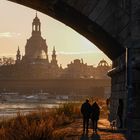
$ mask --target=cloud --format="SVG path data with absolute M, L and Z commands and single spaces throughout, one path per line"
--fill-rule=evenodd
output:
M 0 38 L 5 38 L 18 37 L 22 34 L 19 33 L 11 32 L 2 32 L 4 33 L 0 33 Z

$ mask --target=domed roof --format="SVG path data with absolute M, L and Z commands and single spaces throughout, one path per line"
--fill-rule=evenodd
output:
M 99 62 L 98 66 L 109 66 L 107 62 L 103 59 Z

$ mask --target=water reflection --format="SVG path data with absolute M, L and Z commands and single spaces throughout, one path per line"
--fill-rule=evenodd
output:
M 50 108 L 54 108 L 59 106 L 59 104 L 49 104 L 45 103 L 47 104 L 34 103 L 28 104 L 30 103 L 0 103 L 0 118 L 1 120 L 4 116 L 5 119 L 11 117 L 15 116 L 17 113 L 18 112 L 20 112 L 24 114 L 34 111 L 39 111 L 41 107 L 42 108 L 46 108 L 46 110 Z
M 57 100 L 54 96 L 48 96 L 48 94 L 31 94 L 25 95 L 27 94 L 11 93 L 0 93 L 0 119 L 9 117 L 14 116 L 20 111 L 22 113 L 28 113 L 32 111 L 37 111 L 41 108 L 45 108 L 46 110 L 50 108 L 55 108 L 59 106 L 61 102 L 62 103 L 66 101 L 61 100 Z

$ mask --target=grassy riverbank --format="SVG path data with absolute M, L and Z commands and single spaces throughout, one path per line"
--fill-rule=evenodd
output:
M 73 119 L 80 116 L 78 105 L 77 105 L 69 103 L 68 104 L 64 104 L 58 108 L 56 109 L 50 110 L 49 112 L 44 109 L 40 109 L 39 111 L 34 112 L 24 115 L 19 112 L 15 118 L 0 122 L 0 140 L 57 140 L 64 136 L 57 134 L 57 135 L 54 133 L 56 129 L 65 125 L 73 122 L 75 120 Z
M 59 108 L 51 109 L 49 111 L 43 108 L 41 108 L 37 111 L 27 114 L 26 115 L 19 112 L 18 112 L 16 117 L 0 122 L 0 140 L 59 140 L 63 139 L 64 135 L 63 133 L 59 133 L 59 129 L 63 128 L 65 126 L 70 124 L 76 120 L 74 119 L 81 118 L 81 116 L 80 109 L 82 101 L 81 103 L 67 103 L 60 105 L 60 107 Z M 98 100 L 98 102 L 101 108 L 101 117 L 105 117 L 106 115 L 106 108 L 105 101 L 103 100 Z M 91 100 L 91 104 L 92 103 L 95 101 Z

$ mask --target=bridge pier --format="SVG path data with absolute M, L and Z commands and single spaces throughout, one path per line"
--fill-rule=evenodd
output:
M 131 69 L 128 74 L 132 75 L 131 76 L 131 86 L 133 87 L 128 87 L 128 84 L 130 83 L 127 83 L 129 76 L 127 76 L 126 59 L 126 55 L 124 54 L 114 61 L 113 62 L 113 67 L 111 71 L 107 74 L 112 78 L 111 83 L 111 98 L 110 112 L 110 116 L 109 116 L 111 120 L 117 119 L 117 111 L 119 100 L 120 99 L 122 99 L 124 104 L 123 113 L 123 127 L 131 130 L 132 134 L 132 140 L 138 140 L 140 136 L 140 110 L 139 112 L 140 96 L 139 92 L 140 90 L 140 55 L 139 57 L 140 52 L 140 48 L 134 48 L 134 46 L 132 46 L 133 48 L 131 52 L 131 59 L 128 63 L 130 66 L 131 64 Z M 130 95 L 129 89 L 127 88 L 131 88 L 132 94 L 132 98 Z M 130 126 L 130 119 L 132 119 L 132 123 Z M 129 139 L 131 139 L 129 135 L 128 133 Z M 130 108 L 131 110 L 132 108 L 132 114 L 131 112 Z M 130 99 L 131 97 L 131 101 Z
M 133 84 L 133 107 L 132 122 L 132 139 L 138 140 L 140 137 L 140 113 L 139 109 L 140 101 L 140 93 L 139 95 L 140 89 L 140 54 L 139 56 L 140 52 L 140 47 L 137 46 L 140 46 L 140 42 L 138 42 L 136 41 L 134 45 L 135 46 L 137 47 L 133 49 L 133 55 L 134 53 L 133 57 L 134 56 L 132 61 L 133 61 L 132 65 L 133 75 L 132 74 L 133 78 L 133 82 L 132 80 Z

